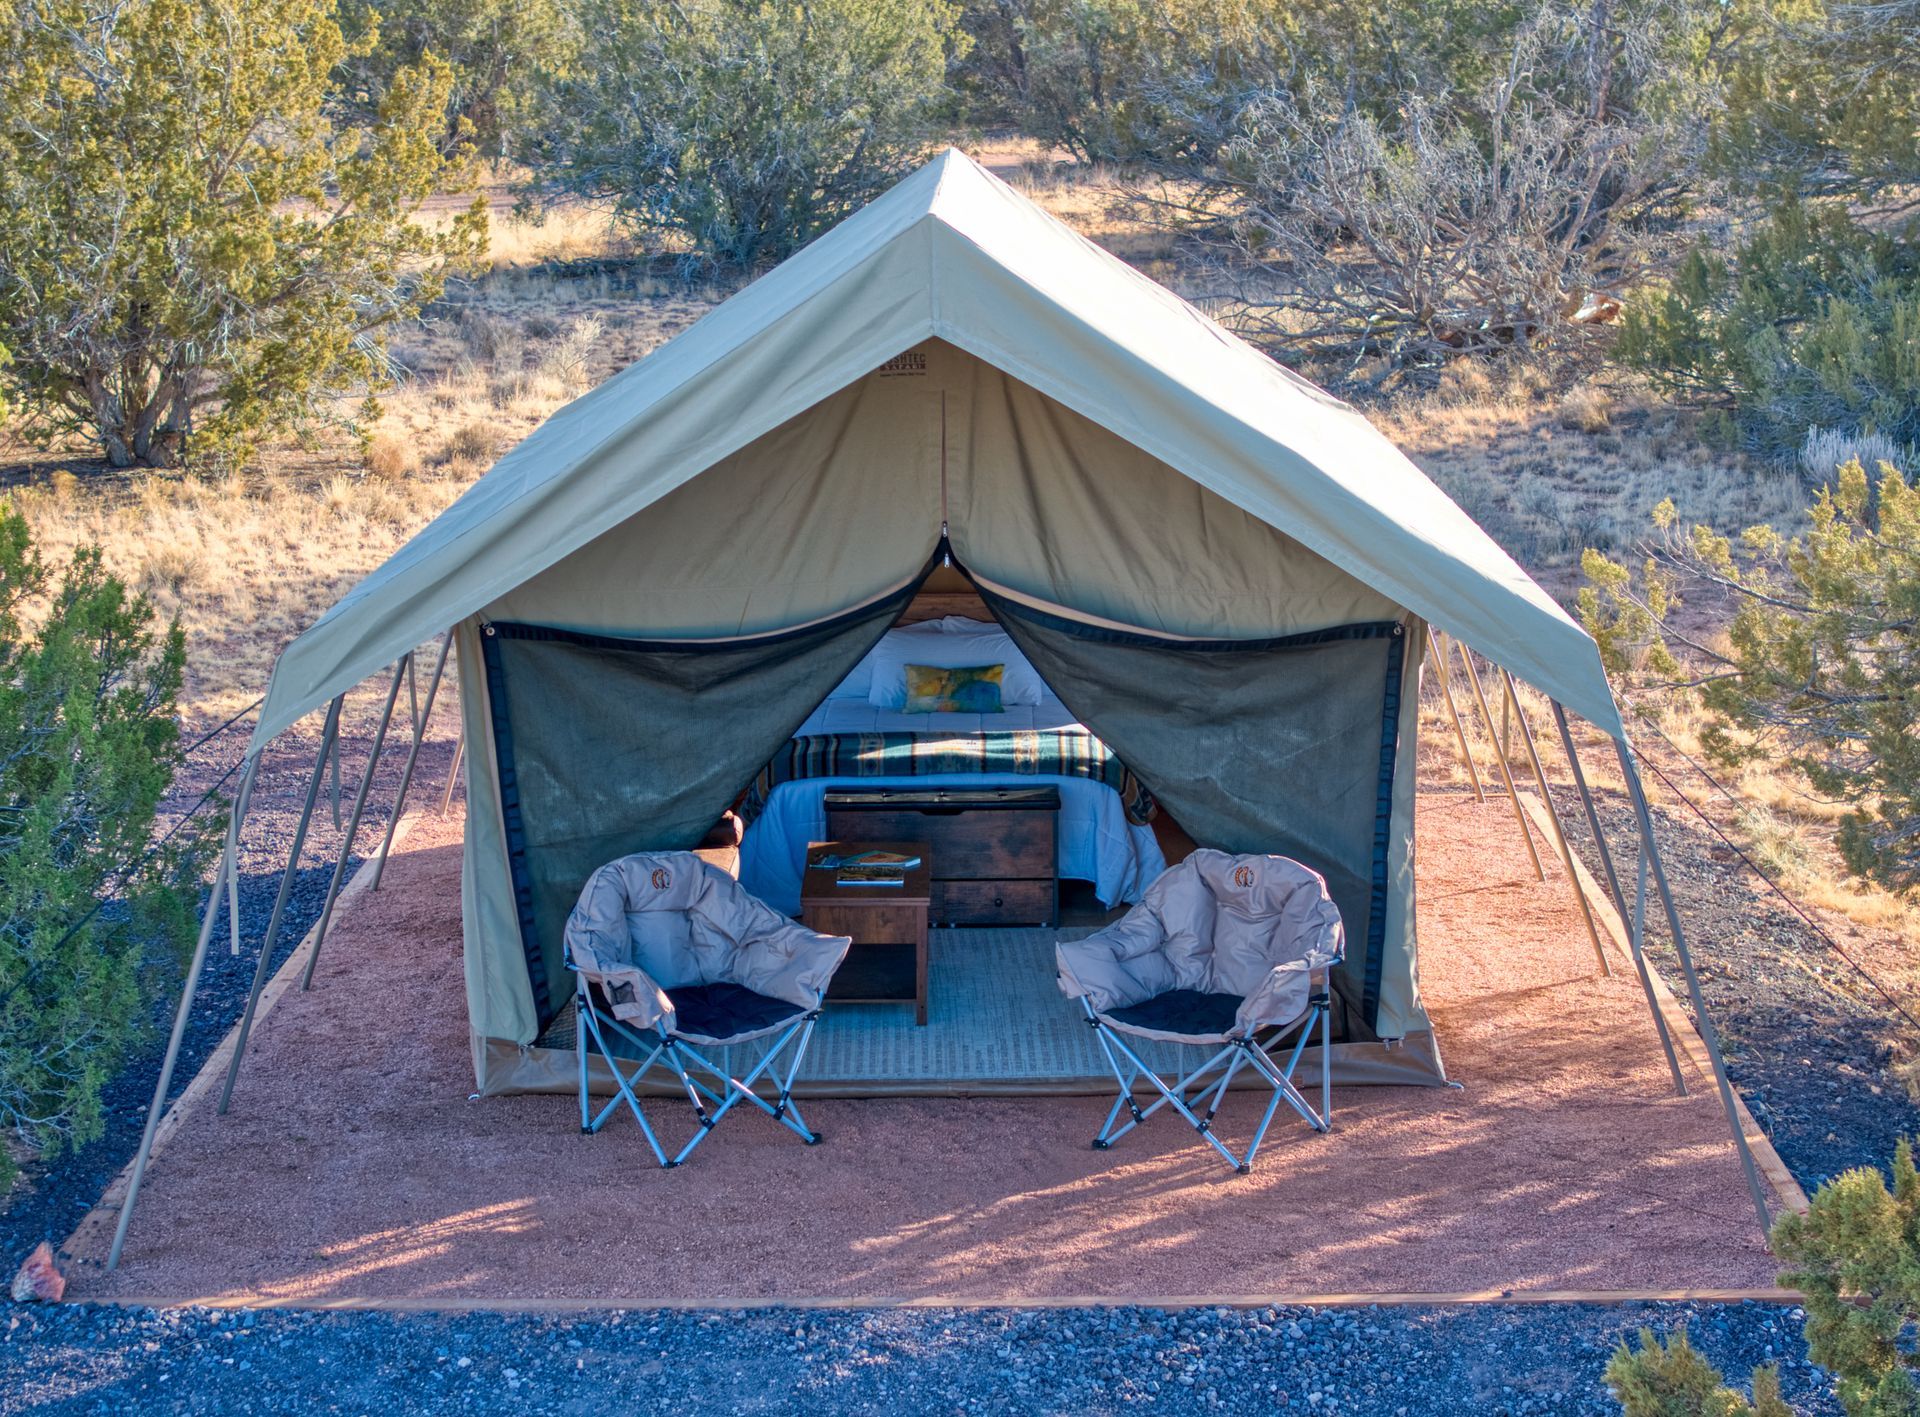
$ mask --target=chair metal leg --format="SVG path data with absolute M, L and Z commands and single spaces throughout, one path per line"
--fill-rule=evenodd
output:
M 1229 1164 L 1239 1168 L 1240 1160 L 1213 1133 L 1210 1124 L 1196 1115 L 1185 1099 L 1185 1093 L 1195 1077 L 1210 1072 L 1223 1061 L 1228 1053 L 1235 1050 L 1234 1044 L 1222 1049 L 1200 1067 L 1185 1075 L 1171 1087 L 1140 1059 L 1122 1038 L 1107 1030 L 1111 1044 L 1131 1061 L 1148 1083 L 1162 1095 L 1160 1100 L 1142 1111 L 1140 1121 L 1163 1105 L 1171 1105 Z
M 812 1146 L 821 1138 L 807 1126 L 790 1094 L 820 1013 L 817 1009 L 801 1017 L 776 1037 L 744 1077 L 734 1077 L 683 1040 L 673 1040 L 673 1065 L 682 1070 L 682 1080 L 692 1098 L 701 1095 L 718 1105 L 711 1114 L 696 1100 L 696 1115 L 701 1118 L 701 1128 L 674 1161 L 679 1165 L 737 1102 L 744 1100 L 772 1117 Z M 764 1075 L 777 1085 L 776 1101 L 769 1102 L 753 1089 Z M 694 1077 L 689 1069 L 704 1071 L 726 1089 L 724 1093 L 714 1091 Z M 775 1066 L 791 1045 L 793 1053 L 783 1076 Z
M 1331 1045 L 1330 1030 L 1331 1010 L 1330 1001 L 1321 1011 L 1321 1113 L 1329 1127 L 1332 1113 L 1331 1086 Z
M 1331 1129 L 1330 1003 L 1324 994 L 1313 999 L 1284 1067 L 1254 1038 L 1232 1040 L 1171 1084 L 1152 1070 L 1119 1033 L 1109 1027 L 1084 997 L 1081 1003 L 1115 1078 L 1119 1093 L 1092 1145 L 1103 1151 L 1162 1107 L 1170 1106 L 1240 1174 L 1249 1173 L 1282 1101 L 1319 1133 Z M 1272 1094 L 1245 1151 L 1238 1156 L 1214 1132 L 1213 1121 L 1240 1069 L 1248 1066 L 1270 1085 Z M 1317 1112 L 1292 1079 L 1317 1026 L 1321 1048 L 1321 1105 Z M 1133 1095 L 1135 1085 L 1143 1079 L 1160 1095 L 1143 1108 Z M 1117 1126 L 1123 1110 L 1129 1112 L 1129 1119 Z
M 627 1104 L 657 1160 L 664 1167 L 670 1163 L 646 1117 L 633 1088 L 655 1064 L 665 1045 L 651 1045 L 651 1050 L 630 1074 L 623 1070 L 621 1060 L 614 1052 L 607 1039 L 597 1012 L 589 1006 L 580 1015 L 581 1028 L 606 1059 L 615 1082 L 616 1094 L 596 1115 L 592 1115 L 588 1091 L 587 1057 L 584 1042 L 580 1047 L 580 1081 L 583 1130 L 589 1134 L 598 1132 L 623 1101 Z M 615 1025 L 621 1034 L 642 1047 L 649 1047 L 648 1042 Z

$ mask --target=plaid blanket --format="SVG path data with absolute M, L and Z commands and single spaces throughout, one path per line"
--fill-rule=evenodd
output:
M 944 737 L 907 733 L 842 734 L 794 737 L 756 776 L 739 810 L 746 823 L 756 819 L 775 787 L 790 781 L 827 778 L 844 779 L 972 773 L 990 775 L 1079 777 L 1103 783 L 1119 794 L 1129 822 L 1146 825 L 1158 809 L 1149 791 L 1100 739 L 1083 730 L 993 731 Z

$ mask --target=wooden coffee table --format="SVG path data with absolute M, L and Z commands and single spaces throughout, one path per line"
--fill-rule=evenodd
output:
M 850 936 L 854 943 L 829 985 L 827 999 L 842 1003 L 912 1002 L 918 1027 L 927 1024 L 928 992 L 928 925 L 932 878 L 930 849 L 926 843 L 910 841 L 828 842 L 810 844 L 801 895 L 803 923 L 824 934 Z M 906 872 L 903 886 L 850 886 L 838 884 L 835 871 L 814 868 L 814 862 L 827 854 L 850 854 L 865 850 L 884 850 L 921 858 L 918 866 Z

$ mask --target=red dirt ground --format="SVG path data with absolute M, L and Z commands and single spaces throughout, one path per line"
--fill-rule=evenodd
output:
M 1601 980 L 1562 877 L 1533 882 L 1506 804 L 1433 794 L 1422 798 L 1419 840 L 1423 987 L 1450 1072 L 1466 1088 L 1338 1088 L 1334 1133 L 1322 1139 L 1281 1117 L 1252 1177 L 1235 1177 L 1175 1119 L 1158 1116 L 1107 1155 L 1087 1148 L 1106 1105 L 1095 1099 L 814 1101 L 807 1114 L 828 1140 L 810 1149 L 758 1114 L 733 1118 L 679 1171 L 657 1170 L 629 1119 L 583 1138 L 570 1096 L 471 1100 L 459 928 L 459 820 L 425 817 L 390 864 L 382 889 L 338 916 L 312 994 L 288 993 L 258 1030 L 227 1118 L 200 1107 L 153 1162 L 120 1270 L 107 1276 L 92 1255 L 76 1266 L 74 1296 L 317 1302 L 359 1299 L 702 1301 L 820 1298 L 1024 1298 L 1766 1287 L 1774 1279 L 1711 1086 L 1675 1099 L 1630 969 Z M 667 1109 L 667 1131 L 680 1136 L 684 1109 Z M 1230 1130 L 1252 1100 L 1222 1114 Z

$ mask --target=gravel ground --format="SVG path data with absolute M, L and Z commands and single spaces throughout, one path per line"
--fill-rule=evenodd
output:
M 1682 806 L 1655 808 L 1659 840 L 1709 1009 L 1720 1031 L 1732 1079 L 1785 1164 L 1808 1193 L 1843 1170 L 1863 1165 L 1886 1167 L 1900 1138 L 1920 1135 L 1920 1112 L 1890 1067 L 1897 1057 L 1891 1043 L 1908 1026 L 1878 993 Z M 1633 888 L 1633 817 L 1625 798 L 1596 793 L 1601 819 L 1629 894 Z M 1657 899 L 1649 885 L 1649 955 L 1692 1018 L 1692 1009 Z M 1602 881 L 1577 796 L 1557 791 L 1556 804 L 1574 847 Z M 1704 785 L 1676 778 L 1695 800 L 1706 800 Z M 1909 1039 L 1907 1053 L 1920 1052 L 1920 1039 Z
M 14 1310 L 0 1356 L 0 1414 L 385 1412 L 402 1411 L 600 1416 L 643 1398 L 647 1411 L 735 1412 L 1302 1413 L 1427 1417 L 1539 1417 L 1617 1412 L 1600 1379 L 1611 1349 L 1644 1324 L 1664 1333 L 1684 1323 L 1700 1349 L 1743 1383 L 1754 1363 L 1782 1360 L 1784 1392 L 1799 1414 L 1838 1414 L 1823 1375 L 1802 1360 L 1798 1311 L 1763 1305 L 1632 1305 L 1163 1311 L 1149 1310 L 632 1311 L 587 1317 L 165 1312 L 80 1306 Z

